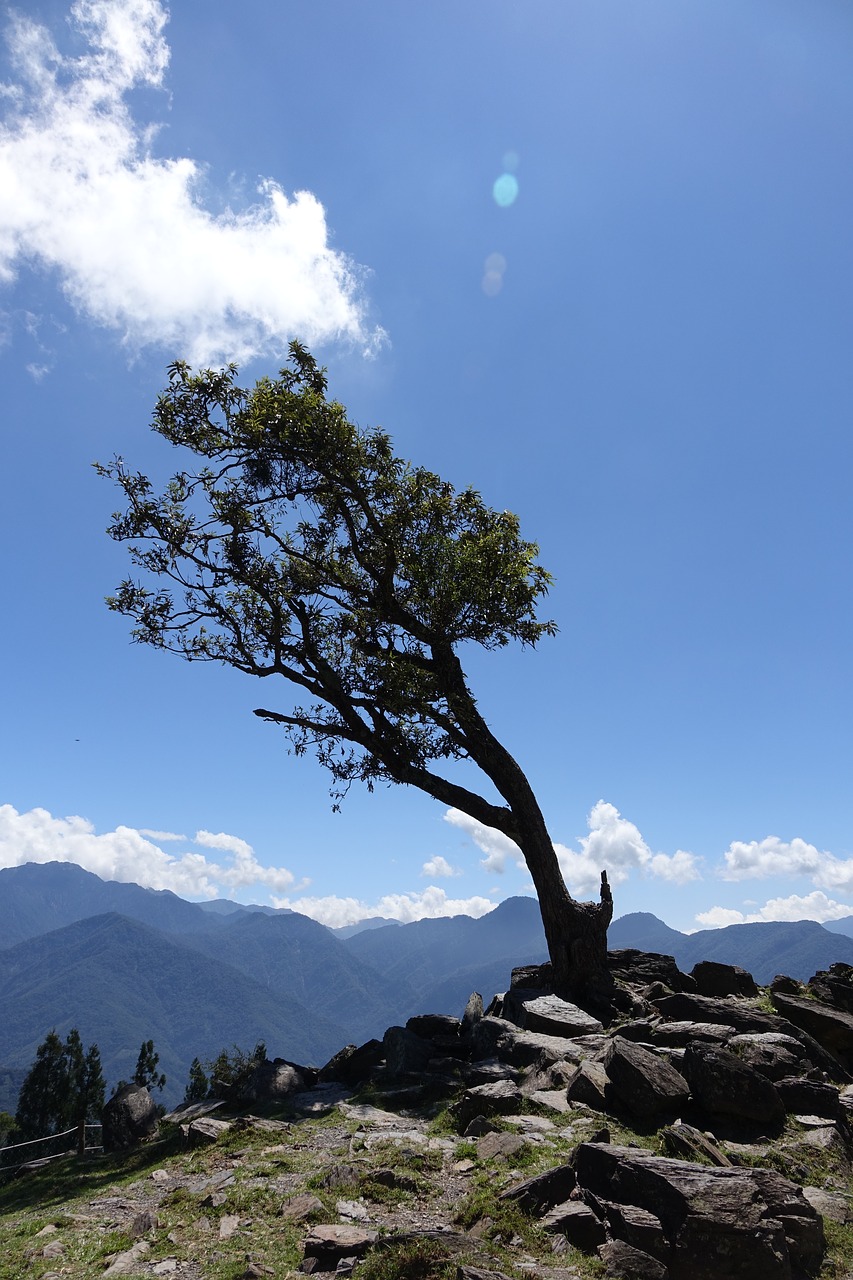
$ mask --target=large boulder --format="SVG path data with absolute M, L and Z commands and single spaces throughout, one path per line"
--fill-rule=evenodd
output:
M 774 1007 L 792 1023 L 812 1037 L 839 1062 L 846 1072 L 853 1072 L 853 1014 L 842 1011 L 808 998 L 786 995 L 773 991 L 771 997 Z
M 679 969 L 673 956 L 642 951 L 638 949 L 626 948 L 608 952 L 608 967 L 614 977 L 630 985 L 644 987 L 659 983 L 676 992 L 691 992 L 696 990 L 696 984 L 694 979 Z
M 771 1082 L 725 1048 L 696 1044 L 686 1048 L 682 1063 L 682 1070 L 696 1104 L 704 1111 L 715 1116 L 733 1117 L 761 1126 L 779 1127 L 784 1124 L 785 1110 L 779 1095 Z
M 737 995 L 747 997 L 758 996 L 758 988 L 751 974 L 743 968 L 714 961 L 701 961 L 694 965 L 691 974 L 695 981 L 698 993 L 707 996 L 720 996 Z
M 604 1029 L 601 1022 L 574 1004 L 552 994 L 535 995 L 525 999 L 523 989 L 516 989 L 507 994 L 504 1007 L 524 1030 L 570 1039 L 575 1037 L 601 1033 Z
M 853 1014 L 853 966 L 842 962 L 837 962 L 830 965 L 829 970 L 817 972 L 810 980 L 808 986 L 809 993 L 818 999 L 848 1013 Z
M 679 1109 L 687 1102 L 690 1091 L 687 1081 L 668 1061 L 641 1045 L 618 1036 L 613 1039 L 604 1056 L 603 1064 L 611 1083 L 611 1090 L 625 1110 L 639 1118 L 648 1118 Z
M 635 1148 L 586 1143 L 577 1148 L 573 1162 L 580 1191 L 589 1205 L 604 1202 L 641 1208 L 658 1220 L 667 1244 L 666 1263 L 670 1280 L 792 1280 L 794 1276 L 818 1271 L 824 1252 L 822 1220 L 798 1186 L 771 1170 L 713 1167 L 656 1156 Z M 618 1229 L 616 1215 L 607 1215 L 611 1233 Z
M 105 1151 L 124 1150 L 156 1137 L 159 1125 L 159 1111 L 146 1087 L 135 1084 L 125 1084 L 107 1102 L 102 1113 L 102 1143 Z

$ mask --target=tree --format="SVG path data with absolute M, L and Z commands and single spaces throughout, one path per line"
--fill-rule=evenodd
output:
M 511 838 L 523 853 L 537 892 L 557 991 L 591 1003 L 606 1003 L 611 986 L 606 964 L 606 934 L 613 906 L 605 871 L 599 903 L 576 903 L 566 888 L 540 806 L 522 769 L 489 728 L 468 685 L 458 651 L 471 642 L 493 651 L 514 640 L 531 647 L 557 627 L 536 617 L 536 603 L 547 591 L 551 577 L 537 562 L 538 546 L 521 538 L 516 515 L 491 510 L 473 489 L 457 492 L 437 475 L 394 456 L 388 435 L 377 429 L 363 431 L 348 421 L 343 406 L 326 397 L 326 376 L 303 346 L 291 343 L 289 368 L 247 390 L 238 387 L 236 366 L 194 374 L 183 361 L 169 367 L 169 386 L 156 405 L 153 430 L 194 456 L 157 497 L 147 476 L 127 470 L 121 458 L 97 470 L 117 481 L 129 504 L 109 528 L 113 539 L 130 542 L 131 560 L 147 580 L 122 582 L 108 605 L 135 620 L 134 639 L 194 661 L 220 662 L 261 679 L 278 676 L 295 685 L 304 701 L 286 710 L 257 708 L 255 715 L 284 729 L 296 754 L 312 749 L 331 774 L 335 808 L 353 781 L 410 784 Z M 495 791 L 494 799 L 462 784 L 452 760 L 474 764 Z
M 93 1043 L 85 1054 L 78 1030 L 72 1027 L 64 1045 L 54 1028 L 37 1049 L 35 1060 L 21 1087 L 15 1119 L 16 1132 L 23 1141 L 65 1131 L 72 1127 L 99 1122 L 104 1100 L 105 1086 L 98 1047 Z
M 184 1103 L 192 1103 L 202 1101 L 208 1096 L 209 1084 L 208 1078 L 198 1057 L 194 1057 L 189 1072 L 189 1078 L 184 1097 Z
M 157 1073 L 157 1067 L 159 1063 L 159 1054 L 155 1053 L 153 1040 L 142 1041 L 135 1069 L 132 1082 L 149 1090 L 156 1089 L 162 1091 L 166 1083 L 166 1075 Z

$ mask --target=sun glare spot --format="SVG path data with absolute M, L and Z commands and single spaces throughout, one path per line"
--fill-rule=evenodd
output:
M 482 291 L 489 297 L 494 297 L 501 291 L 503 284 L 503 276 L 507 265 L 505 257 L 498 252 L 488 255 L 484 263 L 484 272 L 481 283 Z
M 518 181 L 513 174 L 504 171 L 493 185 L 493 198 L 499 207 L 509 207 L 514 203 L 518 195 L 519 189 Z

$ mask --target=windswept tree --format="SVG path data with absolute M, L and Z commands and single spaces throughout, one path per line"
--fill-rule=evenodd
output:
M 127 469 L 121 459 L 97 469 L 122 487 L 128 508 L 114 517 L 110 535 L 130 544 L 132 562 L 144 578 L 123 581 L 108 605 L 135 620 L 134 639 L 194 661 L 220 662 L 263 680 L 276 676 L 296 687 L 296 706 L 257 708 L 255 715 L 283 729 L 297 755 L 312 750 L 331 774 L 335 807 L 353 781 L 409 784 L 502 833 L 521 849 L 538 895 L 557 990 L 587 1003 L 606 1003 L 611 984 L 606 965 L 606 934 L 613 906 L 604 870 L 599 903 L 579 903 L 568 894 L 540 806 L 521 767 L 490 729 L 468 685 L 458 652 L 468 642 L 493 651 L 515 641 L 531 647 L 557 627 L 536 617 L 551 578 L 537 561 L 538 547 L 521 537 L 516 515 L 490 509 L 472 488 L 459 492 L 436 475 L 396 457 L 386 433 L 355 427 L 340 404 L 328 398 L 325 373 L 301 344 L 291 343 L 289 367 L 247 391 L 237 384 L 237 367 L 195 374 L 182 361 L 171 365 L 169 386 L 155 407 L 154 430 L 193 457 L 158 496 L 146 476 Z M 461 759 L 476 767 L 487 786 L 472 790 L 448 764 Z

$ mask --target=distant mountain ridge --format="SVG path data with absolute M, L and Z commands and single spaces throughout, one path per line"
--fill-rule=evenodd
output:
M 536 899 L 512 897 L 478 920 L 462 915 L 404 924 L 373 919 L 360 928 L 333 931 L 299 913 L 220 902 L 194 905 L 172 893 L 104 880 L 72 864 L 51 862 L 0 870 L 0 1077 L 11 1080 L 32 1061 L 37 1045 L 54 1025 L 61 1034 L 77 1025 L 85 1042 L 98 1041 L 111 1081 L 132 1071 L 141 1041 L 153 1037 L 169 1080 L 168 1101 L 178 1100 L 186 1082 L 189 1062 L 237 1043 L 247 1050 L 263 1039 L 271 1055 L 320 1064 L 347 1042 L 359 1043 L 420 1012 L 460 1014 L 472 989 L 488 998 L 509 985 L 512 967 L 548 958 Z M 673 929 L 650 913 L 631 913 L 612 922 L 608 945 L 671 954 L 686 972 L 699 960 L 714 959 L 743 966 L 762 984 L 780 972 L 804 980 L 836 960 L 853 964 L 853 938 L 845 935 L 853 920 L 836 922 L 832 931 L 812 921 L 739 925 L 687 935 Z

